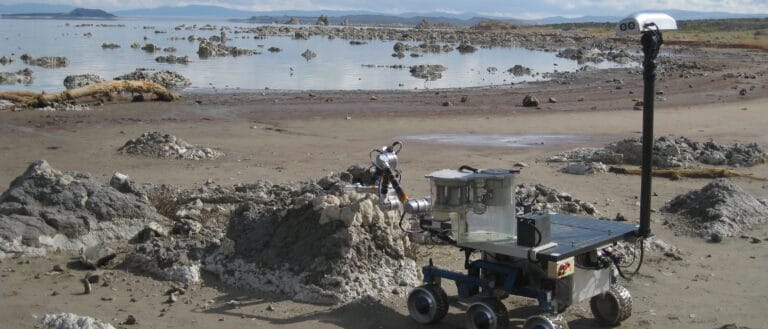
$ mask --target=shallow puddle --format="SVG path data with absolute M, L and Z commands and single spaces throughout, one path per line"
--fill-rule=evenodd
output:
M 445 134 L 430 134 L 401 136 L 397 138 L 406 141 L 436 144 L 467 146 L 496 147 L 513 148 L 525 148 L 544 147 L 557 145 L 578 144 L 582 144 L 596 141 L 595 136 L 585 135 L 545 134 L 460 134 L 443 133 Z

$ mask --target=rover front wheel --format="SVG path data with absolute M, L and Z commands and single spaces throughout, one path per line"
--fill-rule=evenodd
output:
M 629 291 L 620 285 L 614 283 L 606 293 L 592 297 L 590 301 L 590 306 L 593 314 L 599 323 L 610 326 L 616 326 L 630 317 L 632 309 L 632 300 Z
M 506 308 L 497 298 L 487 298 L 472 304 L 468 309 L 465 316 L 465 327 L 468 329 L 506 329 L 509 325 L 509 316 Z

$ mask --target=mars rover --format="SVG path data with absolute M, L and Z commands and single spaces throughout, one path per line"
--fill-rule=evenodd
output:
M 440 284 L 448 280 L 456 284 L 459 299 L 467 304 L 465 326 L 470 329 L 508 328 L 508 311 L 500 299 L 513 295 L 536 299 L 541 313 L 528 318 L 522 326 L 527 329 L 552 329 L 569 327 L 561 314 L 568 306 L 587 300 L 596 319 L 604 325 L 618 325 L 632 314 L 632 300 L 629 291 L 618 282 L 618 277 L 637 273 L 643 261 L 643 240 L 650 237 L 651 160 L 652 156 L 655 60 L 662 42 L 662 30 L 676 29 L 675 19 L 663 14 L 637 14 L 622 20 L 616 28 L 617 34 L 641 34 L 644 56 L 645 105 L 643 117 L 643 170 L 641 190 L 640 226 L 547 212 L 533 212 L 524 200 L 517 200 L 514 180 L 519 171 L 503 169 L 480 169 L 464 166 L 456 170 L 446 169 L 427 174 L 431 187 L 431 198 L 410 200 L 399 183 L 398 154 L 403 146 L 399 143 L 373 150 L 370 155 L 375 174 L 375 187 L 357 187 L 380 194 L 379 206 L 387 210 L 402 209 L 401 228 L 408 230 L 403 224 L 406 215 L 423 231 L 459 248 L 465 253 L 465 272 L 455 272 L 437 267 L 432 260 L 422 269 L 424 285 L 414 288 L 407 297 L 407 305 L 411 318 L 422 325 L 439 322 L 449 311 L 448 297 Z M 621 241 L 635 244 L 634 255 L 624 255 L 612 246 Z M 636 268 L 630 272 L 625 272 L 633 263 Z

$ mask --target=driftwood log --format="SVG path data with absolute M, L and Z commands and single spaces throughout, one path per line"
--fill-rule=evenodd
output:
M 156 83 L 148 81 L 141 81 L 122 80 L 118 81 L 108 81 L 94 84 L 53 94 L 39 93 L 35 93 L 27 91 L 14 91 L 0 92 L 0 99 L 4 99 L 13 102 L 18 106 L 25 107 L 43 107 L 51 105 L 53 103 L 59 103 L 73 101 L 81 98 L 102 95 L 109 96 L 114 93 L 120 93 L 127 92 L 144 94 L 149 93 L 154 94 L 158 100 L 165 101 L 172 101 L 178 99 L 178 95 L 171 92 L 166 88 Z
M 704 168 L 702 169 L 653 169 L 652 175 L 658 177 L 664 177 L 673 180 L 678 180 L 684 178 L 706 178 L 710 179 L 721 178 L 731 178 L 735 177 L 751 179 L 752 180 L 765 181 L 768 179 L 764 178 L 756 177 L 750 174 L 739 173 L 730 169 L 720 168 Z M 609 172 L 618 174 L 631 175 L 641 175 L 642 171 L 640 168 L 609 167 Z

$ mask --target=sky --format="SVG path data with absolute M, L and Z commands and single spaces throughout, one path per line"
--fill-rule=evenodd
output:
M 665 10 L 676 9 L 696 11 L 742 13 L 768 13 L 768 0 L 671 0 L 667 1 L 653 0 L 599 0 L 595 1 L 583 0 L 539 0 L 535 1 L 511 0 L 187 0 L 183 1 L 171 0 L 1 0 L 6 4 L 32 2 L 73 5 L 80 7 L 114 10 L 156 7 L 160 6 L 213 5 L 237 9 L 257 11 L 282 10 L 363 10 L 394 14 L 406 12 L 423 12 L 472 13 L 505 17 L 526 18 L 532 19 L 553 16 L 575 17 L 580 16 L 621 16 L 637 11 L 650 9 Z

